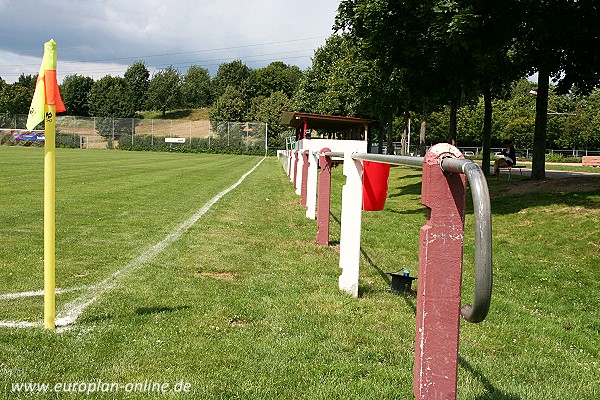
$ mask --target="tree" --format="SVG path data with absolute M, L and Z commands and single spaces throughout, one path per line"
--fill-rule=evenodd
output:
M 150 81 L 147 93 L 146 109 L 162 111 L 163 118 L 165 118 L 167 110 L 177 109 L 183 105 L 181 90 L 182 78 L 180 73 L 172 66 L 156 73 Z
M 241 121 L 245 119 L 246 113 L 246 106 L 239 88 L 231 85 L 226 88 L 225 91 L 215 102 L 209 113 L 211 121 Z
M 439 23 L 436 23 L 435 1 L 410 0 L 401 2 L 392 0 L 343 0 L 339 7 L 335 27 L 339 30 L 346 31 L 360 49 L 362 58 L 375 60 L 383 80 L 391 83 L 391 93 L 395 92 L 395 96 L 385 96 L 388 110 L 386 120 L 389 128 L 394 115 L 407 109 L 418 109 L 422 110 L 420 137 L 422 155 L 425 148 L 425 133 L 429 111 L 449 98 L 448 89 L 453 69 L 443 62 L 454 59 L 447 56 L 449 50 Z
M 269 96 L 276 92 L 283 92 L 289 99 L 297 89 L 303 74 L 301 70 L 296 66 L 290 66 L 279 61 L 274 62 L 263 68 L 252 70 L 249 75 L 248 82 L 248 90 L 252 97 L 263 96 Z
M 60 86 L 61 96 L 66 108 L 68 115 L 80 116 L 85 117 L 90 116 L 88 97 L 91 90 L 94 84 L 93 78 L 75 74 L 71 75 L 67 75 Z
M 102 136 L 109 137 L 117 137 L 126 132 L 131 132 L 131 121 L 117 120 L 113 118 L 132 118 L 135 114 L 135 105 L 133 93 L 124 78 L 107 75 L 94 83 L 88 95 L 88 103 L 90 114 L 96 117 L 106 117 L 96 119 L 96 128 Z
M 282 111 L 291 109 L 292 102 L 284 92 L 274 92 L 268 97 L 258 97 L 254 98 L 249 117 L 249 119 L 258 122 L 263 122 L 268 124 L 269 134 L 269 139 L 275 139 L 283 132 L 289 129 L 289 127 L 280 123 Z
M 6 84 L 0 77 L 0 112 L 15 114 L 28 114 L 35 87 L 37 76 L 21 74 L 17 82 L 10 84 Z
M 20 85 L 17 82 L 12 84 L 7 84 L 0 86 L 0 112 L 12 114 L 28 114 L 33 94 L 33 90 Z
M 537 71 L 538 81 L 532 171 L 532 179 L 545 179 L 545 151 L 547 143 L 548 111 L 548 101 L 551 77 L 557 84 L 556 89 L 559 93 L 566 93 L 575 88 L 584 93 L 591 91 L 600 81 L 600 18 L 600 7 L 593 1 L 535 0 L 516 1 L 518 8 L 514 18 L 521 22 L 514 34 L 515 42 L 512 50 L 516 58 L 523 62 L 523 68 L 532 73 Z
M 135 107 L 136 111 L 144 110 L 145 101 L 149 83 L 150 72 L 143 61 L 135 61 L 127 70 L 124 74 L 124 77 L 132 92 L 134 97 Z
M 208 69 L 197 66 L 191 66 L 184 77 L 182 85 L 182 95 L 185 106 L 192 108 L 197 108 L 208 107 L 212 102 L 211 85 L 211 81 Z
M 250 74 L 250 69 L 240 60 L 235 60 L 228 63 L 224 63 L 220 65 L 215 76 L 212 81 L 213 95 L 216 99 L 217 98 L 224 94 L 226 90 L 229 86 L 232 86 L 242 93 L 246 90 L 247 81 Z

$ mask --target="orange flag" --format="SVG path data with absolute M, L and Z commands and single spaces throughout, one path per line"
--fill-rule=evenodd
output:
M 57 62 L 56 51 L 56 42 L 51 40 L 45 43 L 44 50 L 44 55 L 38 76 L 35 90 L 30 109 L 26 125 L 27 130 L 33 130 L 40 122 L 44 121 L 46 110 L 46 105 L 56 105 L 56 112 L 64 112 L 66 109 L 60 95 L 56 74 L 56 66 Z

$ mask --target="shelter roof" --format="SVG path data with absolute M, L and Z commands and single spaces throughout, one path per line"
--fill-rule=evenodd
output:
M 306 120 L 309 128 L 314 129 L 322 129 L 330 131 L 341 131 L 349 128 L 362 127 L 371 123 L 374 120 L 353 117 L 337 116 L 318 114 L 314 114 L 302 112 L 297 112 L 283 111 L 281 120 L 282 124 L 294 127 L 297 127 Z

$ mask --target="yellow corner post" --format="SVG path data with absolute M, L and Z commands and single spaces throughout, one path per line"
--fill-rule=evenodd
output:
M 44 54 L 37 81 L 26 125 L 28 130 L 32 130 L 44 120 L 45 126 L 44 179 L 44 328 L 51 330 L 55 330 L 55 148 L 56 126 L 56 113 L 65 111 L 65 107 L 60 96 L 56 75 L 57 58 L 56 53 L 56 44 L 53 39 L 44 44 Z
M 55 330 L 55 152 L 55 127 L 56 105 L 46 105 L 45 132 L 44 183 L 44 328 L 51 330 Z

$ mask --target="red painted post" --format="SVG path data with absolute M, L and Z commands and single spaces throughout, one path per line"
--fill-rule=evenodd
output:
M 305 207 L 307 203 L 307 186 L 308 176 L 309 162 L 308 160 L 309 152 L 310 151 L 306 150 L 301 153 L 301 157 L 303 158 L 301 184 L 301 197 L 300 204 Z
M 330 156 L 319 155 L 319 166 L 321 170 L 318 177 L 317 208 L 317 227 L 316 244 L 325 246 L 329 245 L 329 234 L 330 212 L 331 177 L 332 160 Z M 323 148 L 320 152 L 322 153 L 331 151 L 329 148 Z
M 420 238 L 417 307 L 416 335 L 413 391 L 416 399 L 456 399 L 460 310 L 460 301 L 466 183 L 464 174 L 444 173 L 439 166 L 442 157 L 450 156 L 464 158 L 460 152 L 452 146 L 444 144 L 434 146 L 426 155 L 423 163 L 422 202 L 427 208 L 427 223 L 420 229 Z

